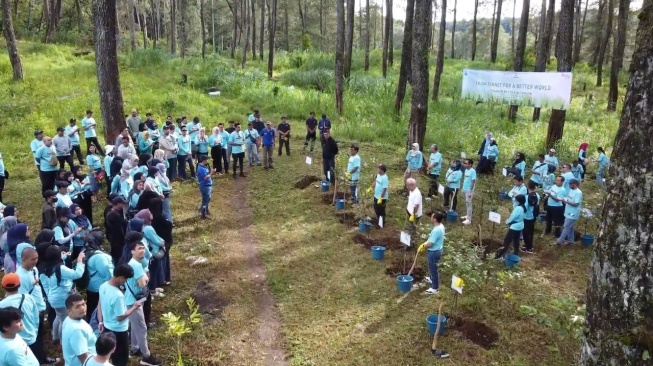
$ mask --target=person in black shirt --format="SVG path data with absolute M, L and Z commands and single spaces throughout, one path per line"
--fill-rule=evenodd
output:
M 112 205 L 112 209 L 107 213 L 105 225 L 106 226 L 107 240 L 109 241 L 111 249 L 111 253 L 114 263 L 118 263 L 122 255 L 124 243 L 125 234 L 127 223 L 124 217 L 123 210 L 126 200 L 120 196 L 117 196 L 111 201 Z
M 42 194 L 45 201 L 42 212 L 42 229 L 54 229 L 57 220 L 56 213 L 54 206 L 57 200 L 56 193 L 51 190 L 47 190 Z
M 312 152 L 314 148 L 314 144 L 316 140 L 316 130 L 318 122 L 315 116 L 315 112 L 311 111 L 309 117 L 306 121 L 306 127 L 307 131 L 306 138 L 304 146 L 304 152 L 309 144 L 309 140 L 311 141 L 310 146 L 310 152 Z
M 335 156 L 338 155 L 338 147 L 336 142 L 330 135 L 329 131 L 325 131 L 323 135 L 324 142 L 324 146 L 322 150 L 323 164 L 323 169 L 327 180 L 331 182 L 335 181 Z
M 281 116 L 281 123 L 279 124 L 277 129 L 279 133 L 279 142 L 278 155 L 281 156 L 282 154 L 282 148 L 285 144 L 286 155 L 290 155 L 289 141 L 290 137 L 290 132 L 291 128 L 286 119 L 286 116 Z
M 322 114 L 322 118 L 321 119 L 318 123 L 318 128 L 320 132 L 321 138 L 321 143 L 323 148 L 324 148 L 325 142 L 324 133 L 331 130 L 331 121 L 327 118 L 326 114 Z
M 235 131 L 235 127 L 234 126 L 235 122 L 232 120 L 228 121 L 229 127 L 224 130 L 226 131 L 230 134 Z
M 255 116 L 254 120 L 252 122 L 253 127 L 258 133 L 260 135 L 262 130 L 265 128 L 265 125 L 261 118 L 260 113 L 256 113 Z

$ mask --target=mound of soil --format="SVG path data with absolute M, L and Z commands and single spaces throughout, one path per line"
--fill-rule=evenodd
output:
M 326 193 L 322 193 L 322 195 L 321 202 L 325 204 L 333 204 L 333 192 L 324 192 Z M 349 200 L 350 198 L 350 193 L 340 192 L 336 192 L 336 200 L 338 199 L 342 199 Z
M 488 255 L 491 255 L 498 250 L 502 246 L 502 242 L 501 242 L 497 240 L 492 240 L 489 238 L 485 238 L 481 240 L 484 250 L 483 259 L 486 259 Z M 473 239 L 472 244 L 474 246 L 478 246 L 478 241 Z
M 351 227 L 355 227 L 358 226 L 358 221 L 359 221 L 355 213 L 349 212 L 339 212 L 341 213 L 336 213 L 336 217 L 337 216 L 340 223 Z
M 199 307 L 200 313 L 220 319 L 223 310 L 229 303 L 217 290 L 212 287 L 205 281 L 201 281 L 191 295 Z
M 298 181 L 294 184 L 294 188 L 299 189 L 305 189 L 309 187 L 312 183 L 317 182 L 321 180 L 319 177 L 312 175 L 307 175 L 309 176 L 304 176 Z
M 412 260 L 407 259 L 406 266 L 406 272 L 404 272 L 404 266 L 403 259 L 397 258 L 392 262 L 390 266 L 386 267 L 385 273 L 395 279 L 399 275 L 405 274 L 409 271 L 412 264 Z M 414 283 L 420 282 L 429 274 L 417 264 L 416 266 L 411 274 L 414 280 Z
M 499 334 L 494 330 L 485 324 L 479 322 L 458 317 L 452 317 L 453 323 L 449 328 L 461 333 L 464 337 L 473 343 L 487 350 L 496 347 L 496 343 L 499 339 Z
M 373 246 L 380 245 L 385 246 L 387 250 L 401 250 L 404 246 L 399 239 L 393 236 L 386 236 L 378 238 L 369 238 L 361 233 L 357 233 L 353 238 L 354 242 L 358 244 L 363 244 L 365 248 L 370 248 Z M 356 221 L 356 225 L 359 223 Z

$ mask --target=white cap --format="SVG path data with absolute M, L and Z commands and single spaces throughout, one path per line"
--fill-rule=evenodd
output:
M 556 150 L 552 148 L 548 151 L 555 153 L 556 151 Z
M 106 145 L 105 148 L 105 152 L 106 154 L 110 154 L 113 150 L 114 149 L 114 145 Z

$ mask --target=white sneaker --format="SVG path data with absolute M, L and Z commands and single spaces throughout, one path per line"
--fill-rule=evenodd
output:
M 152 294 L 152 298 L 157 297 L 163 298 L 166 296 L 161 292 L 155 292 Z
M 434 295 L 439 293 L 439 290 L 431 288 L 430 288 L 423 292 L 423 294 L 428 295 Z
M 423 281 L 428 284 L 432 284 L 432 279 L 431 281 L 430 277 L 425 277 Z
M 467 219 L 463 221 L 462 224 L 465 225 L 470 225 L 471 223 L 471 221 Z
M 463 216 L 459 218 L 462 220 L 466 220 L 467 218 L 467 216 Z
M 155 292 L 159 293 L 163 293 L 164 291 L 164 289 L 159 287 L 158 286 L 155 290 Z

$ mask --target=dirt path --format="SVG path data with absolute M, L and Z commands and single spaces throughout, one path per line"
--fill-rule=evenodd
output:
M 251 280 L 255 290 L 254 300 L 257 308 L 257 325 L 256 335 L 257 342 L 260 346 L 259 350 L 267 366 L 284 366 L 289 365 L 286 352 L 283 346 L 283 339 L 281 333 L 281 323 L 274 299 L 267 286 L 267 279 L 259 251 L 257 238 L 251 226 L 253 222 L 253 216 L 246 199 L 247 193 L 247 179 L 239 178 L 234 183 L 234 192 L 230 204 L 236 216 L 241 218 L 238 233 L 245 250 L 245 257 L 249 270 Z

